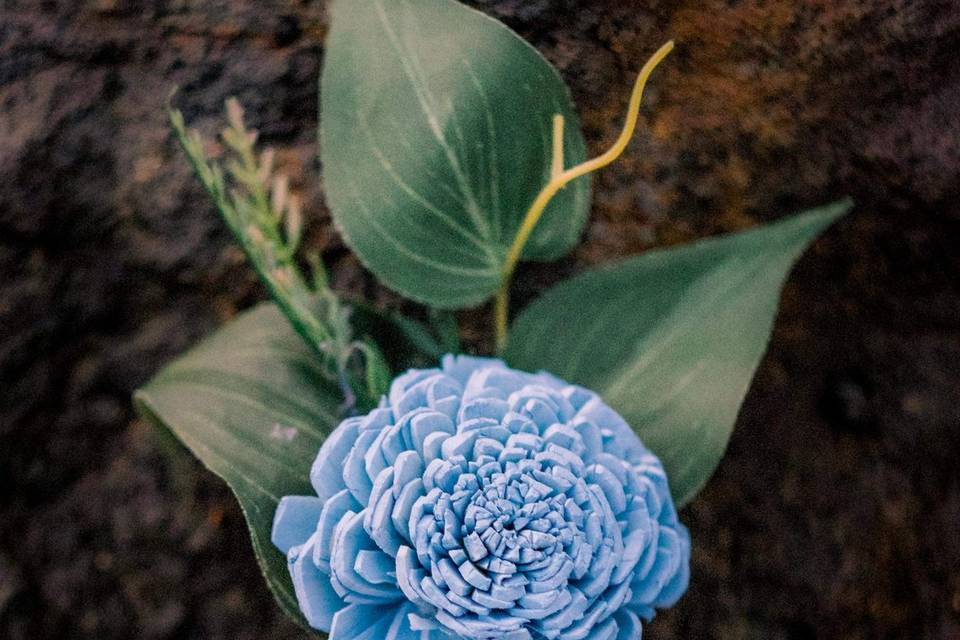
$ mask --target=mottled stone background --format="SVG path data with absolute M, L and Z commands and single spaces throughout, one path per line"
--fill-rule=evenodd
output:
M 680 48 L 655 77 L 639 135 L 625 160 L 598 178 L 591 222 L 582 247 L 563 264 L 524 270 L 519 286 L 528 297 L 568 272 L 666 244 L 748 226 L 849 193 L 859 206 L 809 251 L 788 283 L 771 347 L 745 405 L 727 456 L 708 488 L 682 515 L 694 531 L 694 581 L 686 599 L 647 628 L 647 638 L 859 639 L 960 637 L 960 64 L 960 5 L 951 0 L 474 0 L 474 4 L 512 25 L 557 64 L 573 88 L 591 148 L 599 150 L 614 138 L 634 71 L 654 48 L 671 36 Z M 0 638 L 298 638 L 303 634 L 282 618 L 257 573 L 239 510 L 226 488 L 185 455 L 171 457 L 130 410 L 129 394 L 167 360 L 263 295 L 172 144 L 162 109 L 172 85 L 189 120 L 213 133 L 224 97 L 238 95 L 309 203 L 311 245 L 322 248 L 340 289 L 394 306 L 402 302 L 370 281 L 330 227 L 316 173 L 316 85 L 327 18 L 324 2 L 284 0 L 0 0 Z M 464 313 L 465 335 L 476 344 L 487 325 L 486 312 Z

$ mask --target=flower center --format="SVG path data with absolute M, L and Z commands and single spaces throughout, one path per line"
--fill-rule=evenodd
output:
M 503 603 L 489 602 L 495 608 L 508 608 L 515 599 L 523 594 L 528 580 L 541 574 L 554 578 L 553 589 L 566 582 L 573 564 L 571 555 L 575 556 L 584 538 L 584 533 L 577 525 L 576 511 L 582 513 L 563 489 L 556 486 L 556 481 L 540 462 L 532 459 L 522 459 L 505 465 L 494 463 L 482 466 L 475 474 L 462 474 L 448 499 L 451 509 L 462 514 L 458 551 L 464 553 L 480 574 L 492 580 L 498 595 L 507 597 Z M 442 506 L 436 513 L 444 513 Z
M 527 564 L 543 558 L 545 552 L 556 548 L 559 534 L 563 526 L 563 500 L 551 488 L 536 480 L 531 474 L 512 470 L 505 473 L 496 474 L 485 481 L 483 488 L 475 493 L 465 513 L 465 524 L 468 529 L 473 529 L 493 555 L 514 564 Z

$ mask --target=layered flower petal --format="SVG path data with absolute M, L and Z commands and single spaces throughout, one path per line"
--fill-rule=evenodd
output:
M 554 638 L 623 640 L 640 637 L 641 619 L 650 619 L 656 608 L 672 605 L 685 591 L 689 577 L 690 535 L 677 518 L 661 463 L 642 444 L 624 420 L 593 393 L 545 373 L 533 374 L 512 370 L 496 359 L 446 356 L 440 368 L 410 371 L 395 380 L 381 407 L 365 416 L 346 419 L 324 443 L 309 474 L 316 496 L 289 496 L 282 500 L 275 517 L 273 543 L 287 555 L 297 596 L 308 622 L 335 640 L 370 638 L 433 640 L 550 640 Z

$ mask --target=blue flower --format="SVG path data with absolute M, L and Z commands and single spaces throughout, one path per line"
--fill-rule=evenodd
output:
M 644 447 L 625 421 L 595 394 L 544 373 L 530 374 L 509 369 L 498 360 L 446 355 L 440 369 L 412 370 L 396 378 L 378 410 L 343 421 L 324 443 L 309 474 L 316 496 L 283 497 L 276 512 L 272 540 L 286 555 L 300 608 L 311 626 L 330 633 L 331 640 L 541 640 L 636 640 L 655 609 L 672 605 L 686 589 L 689 576 L 690 535 L 678 520 L 661 462 Z

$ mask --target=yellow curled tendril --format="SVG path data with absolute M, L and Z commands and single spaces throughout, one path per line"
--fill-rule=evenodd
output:
M 566 170 L 563 169 L 563 141 L 564 117 L 557 113 L 553 119 L 553 143 L 550 181 L 543 188 L 530 206 L 507 254 L 503 267 L 500 287 L 495 300 L 495 320 L 497 351 L 502 354 L 507 342 L 509 296 L 512 277 L 523 250 L 532 232 L 552 198 L 571 181 L 600 169 L 616 160 L 626 148 L 634 132 L 639 115 L 639 109 L 645 85 L 653 71 L 672 50 L 674 45 L 672 40 L 666 43 L 648 60 L 639 73 L 630 97 L 625 123 L 617 140 L 605 153 Z

